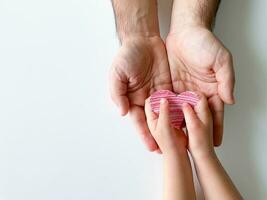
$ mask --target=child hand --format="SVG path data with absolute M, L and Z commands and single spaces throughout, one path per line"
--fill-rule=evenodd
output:
M 183 111 L 185 119 L 188 137 L 188 144 L 189 150 L 193 157 L 204 156 L 209 156 L 214 154 L 213 139 L 213 124 L 211 112 L 210 112 L 207 100 L 203 95 L 199 94 L 200 99 L 196 106 L 193 108 L 188 104 L 184 104 L 183 107 Z
M 169 116 L 169 105 L 167 100 L 165 99 L 161 99 L 160 106 L 160 113 L 158 117 L 152 110 L 150 106 L 149 99 L 147 99 L 145 105 L 145 111 L 147 119 L 148 126 L 161 151 L 162 151 L 163 155 L 168 155 L 173 154 L 177 155 L 177 153 L 184 152 L 188 151 L 187 150 L 187 138 L 185 134 L 182 130 L 176 129 L 172 127 Z

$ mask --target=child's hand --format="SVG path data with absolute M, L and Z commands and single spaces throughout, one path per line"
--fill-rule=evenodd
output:
M 184 104 L 183 107 L 183 111 L 185 118 L 186 125 L 188 137 L 188 146 L 191 153 L 193 157 L 202 156 L 209 156 L 214 154 L 213 139 L 213 124 L 211 112 L 210 112 L 207 100 L 203 95 L 199 94 L 200 99 L 196 106 L 193 108 L 188 104 Z
M 174 154 L 177 156 L 177 153 L 186 152 L 187 148 L 187 138 L 183 131 L 181 130 L 175 129 L 171 124 L 169 116 L 169 105 L 167 100 L 166 99 L 162 99 L 160 103 L 160 113 L 158 117 L 153 111 L 152 111 L 150 106 L 149 99 L 146 100 L 145 109 L 148 126 L 161 151 L 162 151 L 163 155 L 167 155 Z
M 235 187 L 235 186 L 221 164 L 215 153 L 213 145 L 213 124 L 211 115 L 206 98 L 202 95 L 199 94 L 200 100 L 194 108 L 189 105 L 183 105 L 183 110 L 185 118 L 188 136 L 188 142 L 189 150 L 193 158 L 198 179 L 204 194 L 204 199 L 214 199 L 219 200 L 232 199 L 236 200 L 243 199 L 239 192 Z

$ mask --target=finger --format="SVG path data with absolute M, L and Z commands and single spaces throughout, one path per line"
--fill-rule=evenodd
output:
M 148 126 L 150 130 L 150 131 L 152 134 L 153 135 L 154 130 L 155 132 L 157 122 L 158 116 L 152 111 L 150 103 L 150 99 L 148 99 L 150 98 L 146 99 L 145 104 L 145 112 Z
M 111 68 L 110 75 L 110 91 L 111 97 L 115 104 L 116 104 L 120 111 L 120 114 L 123 116 L 127 114 L 129 110 L 129 101 L 127 95 L 127 87 L 128 83 L 127 78 L 122 75 L 119 74 L 116 69 L 116 65 Z
M 212 122 L 212 118 L 210 110 L 208 104 L 207 98 L 202 94 L 198 93 L 199 99 L 198 103 L 197 104 L 194 108 L 196 114 L 202 123 L 207 124 L 213 123 Z
M 220 146 L 222 142 L 223 136 L 223 129 L 224 111 L 224 104 L 218 95 L 211 97 L 208 101 L 211 111 L 213 118 L 213 137 L 214 145 L 216 146 Z
M 154 151 L 158 149 L 158 146 L 156 142 L 151 134 L 147 125 L 147 123 L 143 107 L 137 106 L 135 106 L 135 105 L 131 107 L 130 112 L 130 116 L 132 119 L 139 134 L 140 134 L 141 138 L 146 145 L 149 150 L 150 151 Z
M 218 82 L 218 93 L 220 97 L 225 103 L 230 104 L 234 104 L 235 101 L 234 96 L 234 90 L 235 78 L 234 74 L 233 61 L 232 56 L 230 52 L 224 48 L 221 48 L 223 49 L 219 51 L 215 64 L 217 69 L 216 74 L 216 78 Z
M 168 127 L 170 126 L 169 108 L 169 105 L 167 99 L 163 98 L 162 98 L 160 102 L 160 111 L 159 115 L 158 124 L 162 125 L 162 126 L 167 128 Z
M 200 123 L 200 121 L 198 117 L 193 109 L 189 104 L 185 103 L 182 106 L 182 108 L 184 115 L 185 120 L 187 129 L 188 129 L 190 133 L 191 132 L 190 130 L 194 129 L 199 127 Z

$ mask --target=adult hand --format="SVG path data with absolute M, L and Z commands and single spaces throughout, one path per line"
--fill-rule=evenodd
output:
M 171 80 L 166 50 L 163 42 L 159 36 L 146 37 L 142 36 L 137 36 L 125 39 L 112 65 L 110 73 L 110 88 L 111 96 L 113 100 L 119 108 L 121 115 L 126 115 L 129 111 L 131 117 L 136 125 L 137 129 L 149 150 L 153 151 L 158 149 L 158 146 L 151 134 L 148 128 L 144 110 L 145 99 L 149 97 L 154 91 L 161 89 L 172 89 Z
M 214 145 L 218 146 L 222 143 L 223 127 L 224 103 L 233 104 L 234 100 L 233 92 L 235 79 L 234 78 L 233 62 L 231 54 L 215 36 L 209 29 L 199 26 L 188 26 L 179 30 L 179 32 L 171 31 L 168 36 L 166 45 L 170 68 L 173 87 L 174 91 L 178 93 L 188 90 L 193 90 L 200 91 L 208 97 L 208 101 L 213 114 L 214 140 Z

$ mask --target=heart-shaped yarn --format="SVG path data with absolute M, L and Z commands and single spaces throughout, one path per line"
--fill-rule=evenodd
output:
M 160 101 L 163 97 L 164 98 L 168 100 L 169 106 L 170 117 L 172 125 L 176 128 L 182 128 L 184 125 L 184 116 L 182 111 L 182 107 L 183 103 L 187 103 L 191 105 L 191 106 L 195 106 L 199 100 L 199 96 L 195 93 L 190 91 L 183 92 L 179 94 L 178 95 L 168 90 L 160 90 L 153 93 L 150 97 L 150 104 L 153 112 L 157 114 L 159 114 L 160 108 Z

